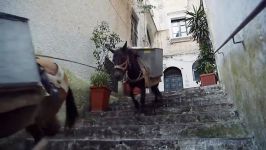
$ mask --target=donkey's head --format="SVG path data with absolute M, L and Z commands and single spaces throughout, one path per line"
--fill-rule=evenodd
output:
M 114 75 L 117 80 L 122 80 L 125 73 L 128 68 L 129 60 L 129 51 L 127 47 L 127 42 L 126 42 L 123 47 L 119 48 L 116 50 L 111 50 L 110 48 L 110 50 L 113 54 L 113 58 L 114 68 L 115 70 Z

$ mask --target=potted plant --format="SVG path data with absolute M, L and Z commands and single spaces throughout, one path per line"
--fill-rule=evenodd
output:
M 121 41 L 119 37 L 116 33 L 110 31 L 108 23 L 107 23 L 103 21 L 103 22 L 94 28 L 91 39 L 94 43 L 95 47 L 93 51 L 93 55 L 96 61 L 96 71 L 90 78 L 91 87 L 90 88 L 90 107 L 91 111 L 103 111 L 107 110 L 109 102 L 109 99 L 111 92 L 110 88 L 111 74 L 109 70 L 108 72 L 108 68 L 105 68 L 105 62 L 107 58 L 109 61 L 109 52 L 108 48 L 114 48 L 117 43 Z
M 216 81 L 217 78 L 214 72 L 216 67 L 215 62 L 215 56 L 212 45 L 209 35 L 209 31 L 207 19 L 204 9 L 203 3 L 202 0 L 201 0 L 199 8 L 195 8 L 193 5 L 193 12 L 186 11 L 188 12 L 185 13 L 189 16 L 190 16 L 187 20 L 187 24 L 190 29 L 188 33 L 192 34 L 193 39 L 197 41 L 199 44 L 199 48 L 200 52 L 197 61 L 196 71 L 200 74 L 200 78 L 201 86 L 216 84 L 217 80 Z
M 200 76 L 201 86 L 204 86 L 216 84 L 217 82 L 216 74 L 214 73 L 214 69 L 215 69 L 213 64 L 211 64 L 208 62 L 207 61 L 205 65 L 205 69 L 204 74 L 201 74 Z
M 110 79 L 109 74 L 103 71 L 96 71 L 90 78 L 91 87 L 90 88 L 90 107 L 91 111 L 103 111 L 107 110 L 109 102 L 109 99 L 111 91 L 108 86 L 108 83 Z

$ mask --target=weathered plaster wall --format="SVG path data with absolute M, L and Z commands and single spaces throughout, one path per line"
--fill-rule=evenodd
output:
M 131 0 L 132 7 L 134 11 L 137 16 L 138 22 L 138 36 L 137 47 L 152 47 L 154 44 L 154 40 L 156 35 L 157 29 L 155 25 L 154 21 L 150 12 L 146 12 L 144 13 L 142 8 L 138 6 L 142 5 L 136 0 Z M 149 43 L 147 34 L 147 30 L 149 30 L 151 41 L 151 43 Z M 149 0 L 144 0 L 143 3 L 144 4 L 150 4 Z
M 164 55 L 168 55 L 185 54 L 196 54 L 196 56 L 199 52 L 199 48 L 198 45 L 196 41 L 193 41 L 192 37 L 182 38 L 176 39 L 172 39 L 172 41 L 169 37 L 169 33 L 168 30 L 162 30 L 164 31 L 159 31 L 157 34 L 158 41 L 157 44 L 158 47 L 162 47 L 164 50 Z
M 155 47 L 163 48 L 164 52 L 164 56 L 172 56 L 168 58 L 164 57 L 163 62 L 164 65 L 167 65 L 167 67 L 177 67 L 182 70 L 184 88 L 194 87 L 199 85 L 193 80 L 192 65 L 196 60 L 199 53 L 199 48 L 197 42 L 193 41 L 193 39 L 190 35 L 186 37 L 172 37 L 171 19 L 186 18 L 186 10 L 191 10 L 193 5 L 198 6 L 199 4 L 199 0 L 166 0 L 168 1 L 160 0 L 151 0 L 151 3 L 156 7 L 153 12 L 154 12 L 154 19 L 156 26 L 158 30 L 155 40 Z M 160 84 L 160 90 L 164 90 L 164 84 L 162 81 Z
M 30 19 L 29 23 L 31 31 L 34 47 L 36 52 L 44 55 L 48 55 L 76 61 L 95 66 L 95 62 L 92 53 L 94 47 L 92 41 L 90 40 L 91 34 L 95 26 L 102 21 L 105 21 L 109 23 L 111 30 L 119 34 L 122 40 L 126 41 L 130 41 L 130 34 L 131 24 L 130 20 L 131 12 L 131 6 L 129 5 L 129 1 L 105 0 L 77 0 L 73 1 L 65 0 L 54 0 L 50 1 L 44 0 L 40 0 L 36 1 L 32 0 L 0 0 L 0 12 L 3 12 L 28 18 Z M 87 79 L 94 70 L 94 69 L 67 62 L 57 61 L 62 65 L 70 70 L 80 77 Z
M 248 125 L 251 131 L 253 131 L 255 139 L 259 149 L 263 150 L 266 149 L 266 98 L 265 92 L 266 84 L 266 11 L 265 9 L 239 33 L 235 36 L 237 41 L 244 40 L 245 48 L 240 44 L 234 45 L 231 40 L 219 51 L 223 54 L 217 54 L 216 57 L 220 78 L 226 90 L 234 101 Z M 225 0 L 221 1 L 205 0 L 207 9 L 207 14 L 209 22 L 212 39 L 215 49 L 219 47 L 222 43 L 255 7 L 261 0 L 234 0 L 236 1 Z
M 160 30 L 164 30 L 168 29 L 169 25 L 168 20 L 169 22 L 169 14 L 182 11 L 185 11 L 187 7 L 187 0 L 166 0 L 168 1 L 162 0 L 150 0 L 150 1 L 152 5 L 156 6 L 156 8 L 154 10 L 154 18 L 156 25 L 159 31 Z

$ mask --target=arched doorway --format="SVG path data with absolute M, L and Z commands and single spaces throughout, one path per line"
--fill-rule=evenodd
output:
M 193 78 L 194 81 L 199 81 L 200 79 L 200 75 L 198 71 L 196 69 L 199 64 L 198 65 L 198 61 L 195 61 L 192 66 Z
M 175 67 L 171 67 L 167 68 L 164 72 L 164 91 L 167 92 L 176 91 L 182 89 L 183 89 L 183 83 L 182 74 L 180 69 Z

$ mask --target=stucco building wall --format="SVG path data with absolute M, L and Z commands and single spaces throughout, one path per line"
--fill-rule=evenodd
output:
M 163 48 L 164 52 L 164 57 L 163 61 L 164 69 L 165 70 L 170 67 L 175 67 L 181 70 L 183 81 L 183 88 L 196 87 L 200 85 L 196 83 L 193 77 L 192 66 L 197 59 L 199 53 L 199 49 L 198 44 L 189 34 L 187 37 L 172 37 L 172 33 L 171 20 L 176 19 L 184 19 L 188 17 L 185 12 L 187 11 L 191 11 L 194 5 L 199 7 L 199 0 L 166 0 L 168 1 L 160 0 L 151 0 L 151 3 L 157 7 L 154 10 L 154 18 L 158 31 L 155 39 L 156 43 L 155 47 Z M 160 90 L 164 91 L 164 81 L 160 85 Z M 164 77 L 163 75 L 162 81 Z
M 221 81 L 225 89 L 240 111 L 241 116 L 245 119 L 251 131 L 253 131 L 255 139 L 259 149 L 263 150 L 266 149 L 266 100 L 265 90 L 266 84 L 266 25 L 266 10 L 264 9 L 260 14 L 238 33 L 235 37 L 236 41 L 244 40 L 245 47 L 241 44 L 233 44 L 232 40 L 230 41 L 220 50 L 221 54 L 216 54 L 216 60 Z M 258 4 L 261 0 L 255 0 L 251 1 L 247 0 L 233 0 L 235 1 L 225 0 L 221 1 L 205 0 L 205 5 L 207 8 L 207 14 L 214 48 L 217 49 L 236 28 Z
M 195 87 L 199 86 L 194 79 L 193 75 L 194 75 L 192 70 L 192 66 L 194 62 L 197 58 L 197 56 L 192 54 L 193 55 L 184 55 L 180 54 L 182 55 L 166 56 L 164 58 L 163 70 L 165 70 L 168 68 L 172 67 L 176 67 L 180 69 L 182 74 L 183 82 L 183 86 L 184 88 Z M 164 82 L 161 82 L 159 85 L 159 90 L 163 91 L 164 89 Z M 163 78 L 162 79 L 163 81 Z
M 7 13 L 27 18 L 29 19 L 29 24 L 32 36 L 33 43 L 36 53 L 56 57 L 72 60 L 93 66 L 96 66 L 92 53 L 94 47 L 93 43 L 90 39 L 94 28 L 102 21 L 106 21 L 110 25 L 110 29 L 118 34 L 123 41 L 128 41 L 129 45 L 131 45 L 131 18 L 132 8 L 137 9 L 136 0 L 85 0 L 87 1 L 81 0 L 72 1 L 66 0 L 54 0 L 50 1 L 44 0 L 32 1 L 34 0 L 0 0 L 0 12 Z M 56 60 L 57 62 L 73 72 L 78 76 L 84 79 L 88 79 L 94 70 L 93 68 L 58 60 Z M 143 27 L 141 25 L 151 24 L 147 21 L 143 24 L 143 14 L 136 13 L 140 19 L 138 27 L 139 36 L 138 41 L 139 46 L 144 46 L 143 41 L 143 37 L 146 38 L 146 32 L 142 31 Z
M 143 0 L 143 2 L 142 4 L 140 3 L 136 0 L 131 0 L 131 5 L 133 9 L 133 12 L 136 16 L 137 14 L 138 24 L 138 38 L 137 47 L 153 47 L 155 38 L 157 31 L 157 29 L 154 20 L 153 21 L 152 11 L 144 11 L 140 6 L 143 4 L 149 5 L 150 4 L 149 0 Z M 150 39 L 151 41 L 148 40 L 148 31 L 149 33 Z

